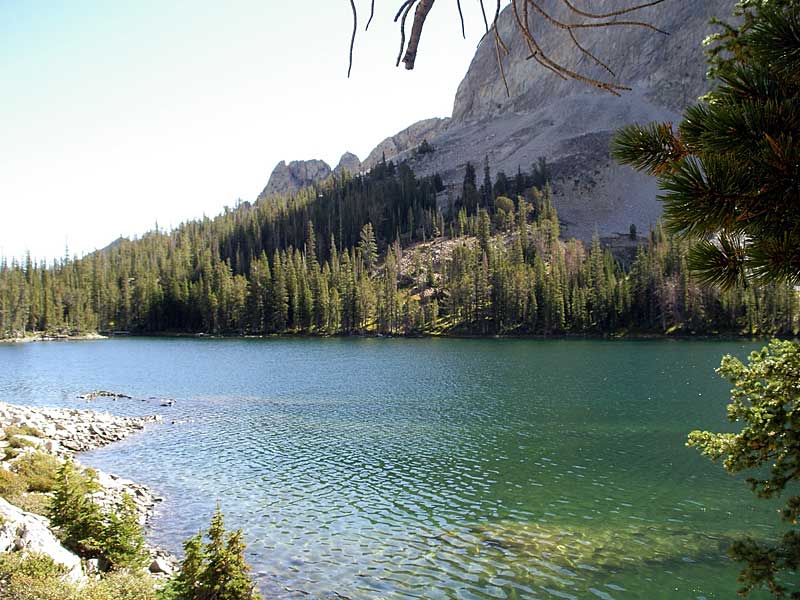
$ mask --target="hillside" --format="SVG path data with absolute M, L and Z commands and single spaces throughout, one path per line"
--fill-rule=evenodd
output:
M 329 335 L 367 334 L 604 335 L 628 332 L 667 333 L 796 333 L 800 314 L 797 296 L 788 285 L 725 291 L 695 284 L 688 276 L 684 245 L 665 236 L 659 228 L 630 244 L 644 243 L 627 262 L 620 262 L 596 239 L 590 244 L 561 238 L 560 221 L 540 172 L 522 173 L 512 179 L 497 178 L 489 187 L 470 181 L 463 186 L 466 203 L 454 197 L 445 211 L 436 205 L 443 188 L 439 177 L 418 178 L 408 166 L 388 161 L 359 176 L 338 175 L 321 186 L 228 209 L 216 218 L 187 222 L 171 232 L 153 231 L 136 240 L 124 239 L 86 257 L 43 265 L 0 262 L 0 337 L 18 337 L 33 332 L 64 333 L 123 330 L 134 333 L 201 333 L 237 335 L 296 334 Z

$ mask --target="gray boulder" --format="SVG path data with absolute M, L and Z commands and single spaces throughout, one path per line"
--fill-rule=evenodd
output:
M 80 557 L 64 548 L 49 528 L 47 519 L 41 516 L 25 512 L 0 497 L 0 553 L 7 552 L 19 552 L 43 554 L 49 556 L 55 563 L 63 565 L 68 569 L 68 580 L 77 583 L 84 581 L 85 577 L 82 570 Z

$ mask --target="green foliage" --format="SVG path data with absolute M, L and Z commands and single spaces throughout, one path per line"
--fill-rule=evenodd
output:
M 67 583 L 63 579 L 67 572 L 66 568 L 56 563 L 48 556 L 40 554 L 25 554 L 13 552 L 0 554 L 0 596 L 6 600 L 71 600 L 77 596 L 75 587 Z
M 50 500 L 46 493 L 50 492 L 55 488 L 57 471 L 60 467 L 59 461 L 54 457 L 41 452 L 27 453 L 10 466 L 10 470 L 0 467 L 0 495 L 23 510 L 43 515 L 47 515 Z
M 50 492 L 55 489 L 58 472 L 62 465 L 57 458 L 49 454 L 42 452 L 35 452 L 22 457 L 14 463 L 12 469 L 23 481 L 28 492 Z
M 155 584 L 152 578 L 144 576 L 139 572 L 124 570 L 107 573 L 100 579 L 90 583 L 80 590 L 80 596 L 74 600 L 156 600 L 158 596 Z
M 800 6 L 795 2 L 757 0 L 740 3 L 738 13 L 743 22 L 739 27 L 725 26 L 725 31 L 712 39 L 711 63 L 719 84 L 701 103 L 687 109 L 677 132 L 668 124 L 634 125 L 622 129 L 613 142 L 613 153 L 619 161 L 656 176 L 663 191 L 664 217 L 667 230 L 695 242 L 688 263 L 702 281 L 730 289 L 747 281 L 800 283 L 800 187 L 800 42 Z
M 21 477 L 15 473 L 0 467 L 0 496 L 10 501 L 13 498 L 17 497 L 26 491 L 26 487 L 25 483 Z
M 170 600 L 260 600 L 261 596 L 255 590 L 255 586 L 249 575 L 250 567 L 246 564 L 244 556 L 245 545 L 241 531 L 226 532 L 222 512 L 218 507 L 212 518 L 210 527 L 206 534 L 208 541 L 203 544 L 203 534 L 199 533 L 184 543 L 185 557 L 179 574 L 170 584 L 163 597 Z
M 40 431 L 34 427 L 27 425 L 21 426 L 9 426 L 4 429 L 4 431 L 6 438 L 11 438 L 18 435 L 23 435 L 43 438 L 44 437 L 41 431 Z
M 103 575 L 100 579 L 91 580 L 80 587 L 65 581 L 66 568 L 56 563 L 48 556 L 40 554 L 6 553 L 0 555 L 0 596 L 5 600 L 156 600 L 157 596 L 153 580 L 138 573 L 123 570 Z
M 9 498 L 10 502 L 22 510 L 27 512 L 44 516 L 48 516 L 51 502 L 50 494 L 38 492 L 29 492 L 13 498 Z
M 415 149 L 415 155 L 422 155 L 431 154 L 435 152 L 435 147 L 426 140 L 423 140 L 421 144 Z
M 730 553 L 735 560 L 745 562 L 747 566 L 740 576 L 743 594 L 763 585 L 778 598 L 800 598 L 800 589 L 791 592 L 779 580 L 781 572 L 800 570 L 800 531 L 797 527 L 800 516 L 800 496 L 796 495 L 796 486 L 800 479 L 800 344 L 776 340 L 760 351 L 752 353 L 746 365 L 732 356 L 725 356 L 718 372 L 734 385 L 728 410 L 729 421 L 743 424 L 743 428 L 735 433 L 713 433 L 704 430 L 690 433 L 688 445 L 696 447 L 713 460 L 723 460 L 723 466 L 730 473 L 756 471 L 747 481 L 760 498 L 774 498 L 789 490 L 782 513 L 783 519 L 790 528 L 776 545 L 772 545 L 747 538 L 734 544 Z
M 106 517 L 100 540 L 101 550 L 113 569 L 136 569 L 146 567 L 149 556 L 146 550 L 143 532 L 139 523 L 135 505 L 131 496 L 124 492 L 121 502 Z
M 366 223 L 360 232 L 359 252 L 365 268 L 367 272 L 371 272 L 376 267 L 378 259 L 378 249 L 373 227 L 371 223 Z
M 57 528 L 63 544 L 85 558 L 103 557 L 113 569 L 137 569 L 146 565 L 147 557 L 143 532 L 138 520 L 134 502 L 128 494 L 123 494 L 121 502 L 110 511 L 103 512 L 91 496 L 100 489 L 91 470 L 81 473 L 71 461 L 66 461 L 59 470 L 56 477 L 56 485 L 48 515 L 53 526 Z
M 185 224 L 170 234 L 155 232 L 133 242 L 124 241 L 79 260 L 45 269 L 32 264 L 0 268 L 0 306 L 0 321 L 20 310 L 34 327 L 44 327 L 53 315 L 74 314 L 58 303 L 60 297 L 87 303 L 78 312 L 105 328 L 139 331 L 168 330 L 262 335 L 292 333 L 320 335 L 370 333 L 401 335 L 456 333 L 485 334 L 603 334 L 611 332 L 740 333 L 794 333 L 798 326 L 798 297 L 785 285 L 722 291 L 697 284 L 688 278 L 687 242 L 673 239 L 657 227 L 640 254 L 620 261 L 599 247 L 591 250 L 580 242 L 560 240 L 560 222 L 550 199 L 546 161 L 540 160 L 531 174 L 520 171 L 512 180 L 499 172 L 493 185 L 487 160 L 480 192 L 475 190 L 475 168 L 467 169 L 461 196 L 448 198 L 447 206 L 437 208 L 436 193 L 442 190 L 435 179 L 418 180 L 407 165 L 380 164 L 369 175 L 333 180 L 318 190 L 250 205 L 245 203 L 213 220 Z M 426 255 L 418 268 L 403 254 L 412 243 Z
M 57 528 L 63 544 L 84 557 L 97 557 L 101 555 L 101 540 L 103 529 L 103 514 L 97 505 L 90 496 L 100 490 L 92 471 L 81 473 L 71 461 L 65 461 L 56 475 L 56 486 L 48 515 L 53 526 Z
M 747 34 L 753 29 L 761 25 L 760 18 L 764 9 L 785 9 L 794 5 L 797 0 L 740 0 L 735 6 L 732 23 L 717 18 L 711 20 L 722 30 L 709 36 L 704 41 L 710 65 L 709 78 L 714 79 L 733 67 L 736 63 L 750 60 L 756 48 Z M 781 44 L 774 44 L 767 50 L 770 54 L 783 52 Z M 778 54 L 779 60 L 773 61 L 780 64 L 786 59 Z M 785 63 L 788 68 L 792 63 Z

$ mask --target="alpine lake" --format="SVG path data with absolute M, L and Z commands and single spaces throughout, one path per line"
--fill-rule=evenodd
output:
M 121 338 L 104 341 L 0 345 L 0 400 L 18 404 L 86 408 L 128 415 L 163 414 L 164 422 L 122 442 L 81 456 L 81 462 L 148 485 L 164 499 L 148 533 L 150 540 L 180 554 L 182 541 L 206 526 L 218 502 L 230 527 L 245 530 L 247 558 L 266 598 L 585 599 L 735 599 L 738 566 L 725 557 L 729 543 L 745 533 L 769 540 L 779 535 L 777 504 L 757 499 L 743 482 L 684 445 L 691 429 L 732 430 L 724 413 L 731 385 L 713 372 L 725 353 L 744 358 L 765 341 L 418 339 L 274 339 L 256 340 Z M 82 401 L 77 396 L 96 389 L 129 394 L 133 399 Z

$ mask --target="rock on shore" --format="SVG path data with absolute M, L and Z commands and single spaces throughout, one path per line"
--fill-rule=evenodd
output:
M 75 453 L 96 449 L 121 440 L 144 429 L 146 425 L 161 422 L 161 416 L 124 417 L 88 410 L 27 407 L 0 402 L 0 433 L 7 427 L 22 428 L 25 433 L 13 436 L 25 440 L 31 447 L 24 450 L 30 452 L 37 450 L 53 455 L 62 460 L 70 458 L 74 461 Z M 41 552 L 50 555 L 54 561 L 65 565 L 72 572 L 77 558 L 77 570 L 73 578 L 81 579 L 80 559 L 61 546 L 48 527 L 47 519 L 21 510 L 0 498 L 0 552 L 13 551 Z M 144 527 L 152 515 L 156 504 L 162 500 L 145 486 L 95 469 L 101 490 L 93 498 L 102 508 L 112 508 L 122 501 L 123 494 L 128 494 L 135 504 L 140 524 Z M 149 550 L 152 560 L 151 573 L 170 575 L 175 569 L 178 561 L 161 549 L 152 546 Z M 0 440 L 0 449 L 9 443 L 4 440 Z M 7 466 L 0 461 L 0 469 Z
M 84 577 L 80 557 L 63 547 L 50 529 L 48 520 L 44 517 L 23 511 L 0 497 L 0 553 L 7 552 L 28 552 L 49 555 L 55 563 L 65 566 L 68 570 L 67 576 L 69 580 L 77 583 L 83 581 Z
M 99 448 L 114 442 L 120 441 L 132 434 L 141 431 L 148 424 L 161 422 L 160 416 L 135 417 L 121 417 L 89 410 L 45 408 L 19 406 L 0 402 L 0 428 L 11 426 L 23 427 L 27 425 L 38 430 L 43 434 L 42 440 L 43 450 L 59 456 L 70 456 L 76 452 L 81 452 Z

